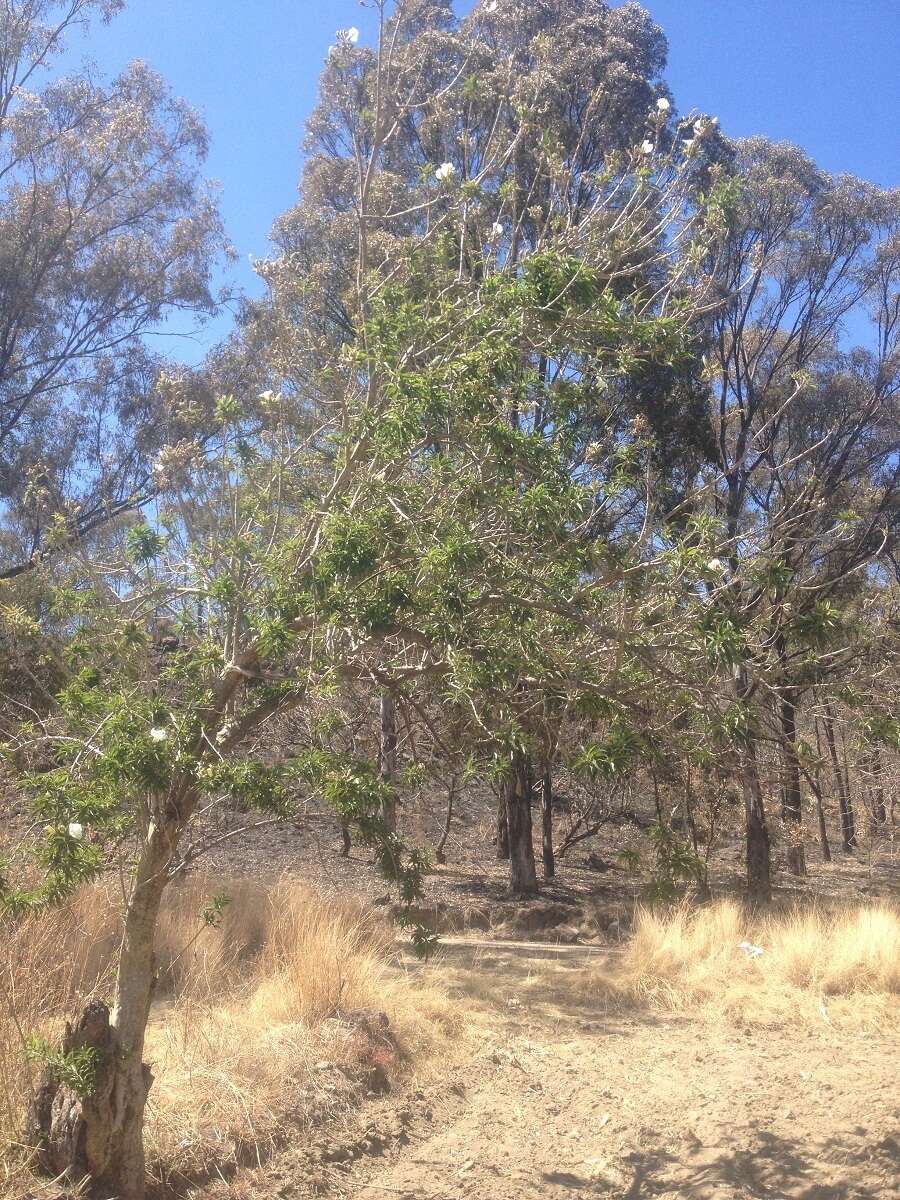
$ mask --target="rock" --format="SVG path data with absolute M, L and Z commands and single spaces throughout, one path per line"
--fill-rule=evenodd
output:
M 550 931 L 561 925 L 569 924 L 574 916 L 579 915 L 572 904 L 556 901 L 539 901 L 519 905 L 511 916 L 508 927 L 516 932 L 529 934 Z
M 358 1009 L 345 1012 L 340 1015 L 341 1022 L 352 1027 L 352 1032 L 348 1048 L 352 1061 L 363 1068 L 367 1090 L 372 1094 L 382 1095 L 390 1091 L 392 1077 L 399 1061 L 399 1048 L 390 1026 L 389 1019 L 385 1013 L 369 1009 Z
M 350 1161 L 356 1156 L 352 1147 L 345 1145 L 336 1145 L 328 1147 L 322 1152 L 321 1161 L 332 1163 L 344 1163 Z
M 599 856 L 596 852 L 592 852 L 586 859 L 586 865 L 589 869 L 600 872 L 606 872 L 615 869 L 613 865 Z
M 558 942 L 562 944 L 574 944 L 579 942 L 581 936 L 579 929 L 572 925 L 560 925 L 554 931 Z

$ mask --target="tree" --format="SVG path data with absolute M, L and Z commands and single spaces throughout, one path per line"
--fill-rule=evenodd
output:
M 729 582 L 717 610 L 718 632 L 734 639 L 735 696 L 748 712 L 742 751 L 747 819 L 748 882 L 752 895 L 767 897 L 770 877 L 768 833 L 756 746 L 770 698 L 774 696 L 783 762 L 783 805 L 790 831 L 789 864 L 794 873 L 804 873 L 796 712 L 801 696 L 817 678 L 840 669 L 833 638 L 848 652 L 847 632 L 839 622 L 840 598 L 852 593 L 858 572 L 889 547 L 898 486 L 896 416 L 898 352 L 896 198 L 860 180 L 825 175 L 797 148 L 754 138 L 736 144 L 734 191 L 717 273 L 723 299 L 711 326 L 708 355 L 713 431 L 718 450 L 715 514 L 720 521 Z M 874 327 L 873 349 L 844 351 L 840 343 L 844 320 L 869 312 Z
M 633 557 L 586 533 L 609 479 L 596 477 L 578 451 L 580 414 L 638 362 L 663 367 L 683 355 L 702 288 L 682 294 L 677 270 L 647 288 L 651 247 L 661 266 L 671 253 L 661 233 L 682 218 L 691 156 L 678 150 L 650 169 L 639 147 L 609 194 L 600 186 L 590 214 L 551 249 L 533 251 L 512 271 L 474 224 L 474 183 L 489 211 L 496 205 L 489 167 L 479 181 L 433 171 L 418 185 L 428 216 L 397 260 L 369 258 L 370 199 L 396 115 L 377 107 L 364 120 L 374 132 L 360 153 L 359 229 L 363 244 L 350 303 L 358 336 L 350 346 L 280 318 L 288 262 L 273 267 L 271 370 L 286 376 L 285 390 L 217 402 L 215 441 L 167 458 L 159 474 L 160 512 L 129 530 L 116 557 L 94 572 L 75 560 L 55 605 L 70 625 L 70 675 L 52 715 L 40 728 L 20 730 L 16 756 L 49 755 L 52 766 L 25 778 L 46 831 L 43 881 L 9 890 L 6 903 L 19 910 L 55 900 L 120 854 L 132 865 L 115 1001 L 98 1041 L 95 1086 L 80 1109 L 88 1161 L 72 1163 L 127 1200 L 143 1193 L 142 1119 L 150 1080 L 141 1057 L 154 980 L 153 934 L 164 890 L 182 862 L 185 837 L 202 808 L 231 796 L 273 813 L 290 812 L 291 782 L 318 792 L 364 832 L 408 905 L 418 896 L 421 865 L 383 821 L 386 786 L 375 765 L 315 747 L 276 767 L 258 761 L 255 744 L 269 721 L 347 680 L 365 680 L 399 698 L 424 687 L 468 713 L 484 759 L 513 782 L 507 797 L 510 833 L 521 833 L 530 819 L 526 754 L 533 750 L 548 693 L 575 710 L 614 712 L 623 723 L 658 677 L 683 707 L 690 693 L 666 662 L 692 651 L 694 577 L 676 556 L 651 557 L 642 538 Z M 161 673 L 144 630 L 162 617 L 179 622 L 178 647 Z M 518 835 L 511 858 L 514 893 L 534 890 L 531 842 Z M 383 87 L 396 38 L 387 24 L 374 66 L 386 107 L 403 93 Z M 685 218 L 683 236 L 713 233 L 705 212 Z M 298 390 L 292 369 L 312 340 L 317 351 Z M 533 363 L 555 363 L 554 386 L 538 388 Z M 484 268 L 460 273 L 458 246 Z M 50 1128 L 47 1153 L 61 1153 Z
M 135 63 L 108 86 L 88 71 L 61 77 L 49 73 L 69 34 L 92 17 L 108 21 L 122 6 L 122 0 L 25 0 L 5 4 L 0 17 L 0 495 L 5 525 L 0 543 L 0 579 L 19 576 L 59 547 L 76 543 L 112 518 L 134 511 L 154 492 L 152 461 L 161 447 L 178 442 L 193 429 L 184 410 L 173 410 L 156 386 L 164 364 L 142 340 L 172 312 L 211 313 L 210 271 L 225 242 L 214 202 L 198 171 L 206 152 L 206 133 L 197 117 L 145 64 Z
M 309 122 L 301 204 L 282 218 L 275 229 L 281 254 L 262 269 L 273 290 L 269 313 L 285 366 L 300 380 L 303 363 L 339 344 L 355 345 L 365 313 L 359 304 L 359 280 L 371 271 L 386 281 L 404 274 L 405 254 L 423 239 L 442 243 L 442 258 L 473 286 L 496 269 L 515 274 L 528 255 L 599 239 L 587 252 L 603 260 L 602 244 L 621 246 L 606 264 L 610 297 L 622 300 L 641 287 L 661 305 L 683 285 L 687 274 L 667 279 L 660 243 L 684 217 L 683 208 L 702 183 L 712 189 L 716 124 L 691 118 L 680 127 L 692 133 L 690 159 L 683 155 L 668 117 L 670 103 L 658 78 L 665 61 L 665 40 L 648 15 L 635 4 L 613 9 L 599 1 L 478 6 L 460 23 L 447 3 L 418 0 L 379 9 L 387 54 L 379 56 L 342 38 L 328 55 L 318 107 Z M 597 378 L 592 403 L 567 409 L 572 479 L 596 478 L 621 476 L 626 444 L 636 439 L 630 422 L 641 413 L 663 437 L 698 401 L 683 354 L 678 366 L 639 355 L 628 372 Z M 552 392 L 591 376 L 593 362 L 574 353 L 557 360 L 522 341 L 519 383 L 510 379 L 508 418 L 514 429 L 540 437 L 559 409 Z M 644 479 L 638 479 L 637 503 L 598 501 L 591 537 L 602 535 L 620 521 L 626 542 L 639 526 Z M 511 796 L 530 808 L 531 787 L 501 788 L 498 847 L 505 847 Z M 513 824 L 524 840 L 520 858 L 531 879 L 530 815 Z M 656 467 L 666 460 L 671 478 L 689 455 L 656 452 Z M 703 423 L 686 419 L 681 424 L 687 444 Z M 688 467 L 681 485 L 691 486 Z

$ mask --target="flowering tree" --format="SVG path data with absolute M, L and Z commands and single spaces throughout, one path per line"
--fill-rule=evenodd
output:
M 659 78 L 666 47 L 660 31 L 637 5 L 614 10 L 601 3 L 479 5 L 460 23 L 445 2 L 380 6 L 386 54 L 376 55 L 347 33 L 330 49 L 323 78 L 321 103 L 310 121 L 302 201 L 276 227 L 281 255 L 261 268 L 272 286 L 271 322 L 284 368 L 304 385 L 304 363 L 356 342 L 364 315 L 358 281 L 374 273 L 385 283 L 403 277 L 412 247 L 440 245 L 442 262 L 472 289 L 495 272 L 517 275 L 527 257 L 544 252 L 582 255 L 605 275 L 611 297 L 634 296 L 643 315 L 661 314 L 692 280 L 695 308 L 702 307 L 703 283 L 696 270 L 703 236 L 691 237 L 716 209 L 714 164 L 724 150 L 714 122 L 697 117 L 677 124 Z M 649 469 L 655 493 L 681 469 L 682 496 L 691 488 L 703 428 L 687 341 L 676 361 L 638 353 L 625 369 L 611 374 L 576 347 L 561 357 L 523 336 L 517 373 L 506 382 L 510 427 L 539 438 L 551 432 L 556 412 L 554 392 L 564 386 L 593 388 L 590 402 L 567 411 L 569 473 L 574 482 L 593 477 L 597 499 L 593 522 L 581 536 L 632 543 L 642 528 Z M 506 770 L 509 788 L 519 779 L 518 851 L 527 863 L 514 889 L 535 888 L 530 832 L 531 749 L 517 768 Z M 535 751 L 544 759 L 541 772 L 547 784 L 559 710 L 536 690 L 528 702 Z
M 343 284 L 322 289 L 321 271 L 288 254 L 266 267 L 274 298 L 257 320 L 267 332 L 269 370 L 284 383 L 256 398 L 221 396 L 215 409 L 215 438 L 170 449 L 155 462 L 160 505 L 94 564 L 74 561 L 53 605 L 67 629 L 67 679 L 49 720 L 20 730 L 14 751 L 47 833 L 31 876 L 6 887 L 7 904 L 17 911 L 52 901 L 117 860 L 129 881 L 114 1004 L 87 1013 L 69 1050 L 91 1050 L 94 1069 L 78 1110 L 84 1138 L 56 1137 L 50 1099 L 63 1080 L 51 1070 L 35 1116 L 53 1165 L 76 1167 L 128 1200 L 143 1192 L 142 1116 L 151 1079 L 141 1057 L 155 976 L 153 936 L 165 887 L 197 847 L 192 832 L 208 807 L 232 797 L 273 816 L 289 813 L 295 787 L 317 790 L 371 839 L 406 902 L 416 898 L 419 869 L 383 818 L 392 785 L 370 765 L 317 746 L 280 765 L 268 762 L 260 744 L 269 721 L 349 680 L 368 680 L 391 696 L 424 690 L 464 713 L 489 756 L 512 763 L 508 804 L 514 892 L 527 895 L 536 884 L 523 760 L 539 734 L 548 702 L 625 721 L 652 687 L 682 711 L 704 675 L 683 663 L 696 652 L 696 581 L 707 547 L 648 541 L 645 520 L 630 545 L 595 536 L 599 517 L 616 490 L 633 486 L 634 449 L 627 438 L 602 473 L 584 432 L 617 382 L 639 370 L 670 370 L 689 354 L 704 285 L 699 268 L 717 234 L 718 194 L 694 204 L 694 147 L 666 141 L 667 108 L 652 99 L 644 119 L 659 156 L 638 144 L 574 178 L 551 143 L 535 159 L 535 179 L 558 196 L 556 236 L 543 238 L 504 170 L 543 111 L 543 91 L 511 97 L 517 74 L 505 64 L 506 89 L 484 108 L 502 114 L 478 164 L 446 158 L 396 174 L 389 166 L 397 138 L 423 114 L 417 39 L 448 34 L 447 6 L 409 3 L 384 16 L 378 52 L 358 48 L 349 32 L 331 53 L 325 81 L 342 95 L 353 94 L 361 72 L 374 80 L 372 109 L 349 108 L 347 122 L 330 133 L 354 148 L 346 161 L 327 164 L 357 181 L 350 208 L 357 249 L 349 259 L 325 229 L 322 262 Z M 567 197 L 575 187 L 587 195 L 574 221 Z M 335 312 L 349 319 L 352 337 L 335 331 Z M 153 637 L 165 622 L 178 636 Z

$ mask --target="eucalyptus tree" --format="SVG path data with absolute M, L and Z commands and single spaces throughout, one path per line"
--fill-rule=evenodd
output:
M 0 10 L 0 509 L 4 516 L 0 558 L 0 579 L 18 576 L 61 545 L 72 545 L 111 518 L 132 511 L 153 492 L 152 458 L 160 446 L 185 436 L 184 417 L 170 411 L 156 389 L 162 363 L 143 339 L 173 313 L 208 314 L 215 308 L 209 273 L 225 242 L 213 199 L 200 174 L 208 139 L 198 118 L 145 63 L 134 63 L 107 85 L 88 67 L 70 75 L 58 73 L 58 60 L 74 32 L 94 19 L 108 21 L 122 8 L 122 0 L 8 0 Z
M 900 350 L 898 315 L 898 197 L 851 177 L 826 175 L 795 147 L 753 138 L 736 144 L 735 181 L 727 233 L 716 270 L 723 301 L 713 320 L 707 358 L 712 395 L 712 427 L 718 451 L 715 513 L 721 524 L 723 585 L 710 620 L 711 645 L 734 669 L 736 699 L 745 709 L 741 755 L 746 804 L 748 873 L 751 893 L 764 898 L 770 887 L 769 840 L 755 742 L 771 700 L 778 706 L 777 736 L 782 746 L 784 813 L 791 828 L 788 858 L 792 871 L 804 872 L 796 711 L 801 696 L 816 679 L 833 677 L 852 650 L 839 620 L 842 601 L 863 586 L 860 574 L 892 545 L 896 524 L 898 473 L 897 397 Z M 868 315 L 871 331 L 866 348 L 844 350 L 847 339 Z

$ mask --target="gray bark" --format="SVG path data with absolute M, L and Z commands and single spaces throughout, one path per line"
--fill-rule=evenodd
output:
M 89 1177 L 95 1189 L 118 1200 L 143 1200 L 145 1185 L 145 1161 L 143 1141 L 144 1111 L 153 1076 L 143 1060 L 144 1040 L 156 979 L 154 940 L 161 901 L 168 879 L 168 870 L 181 830 L 177 821 L 158 826 L 152 822 L 141 847 L 132 893 L 127 907 L 112 1011 L 101 1001 L 92 1002 L 75 1025 L 67 1027 L 63 1051 L 91 1047 L 98 1056 L 94 1087 L 87 1095 L 79 1095 L 50 1068 L 45 1073 L 31 1112 L 31 1131 L 40 1156 L 47 1167 L 74 1180 Z
M 397 825 L 396 783 L 397 765 L 396 701 L 393 695 L 387 691 L 382 693 L 380 701 L 380 777 L 391 788 L 390 795 L 383 801 L 382 816 L 386 827 L 392 832 L 396 831 Z
M 842 848 L 845 853 L 852 853 L 856 846 L 855 824 L 852 804 L 838 757 L 834 729 L 835 718 L 831 704 L 825 704 L 822 723 L 831 760 L 838 794 L 841 824 Z
M 751 728 L 741 749 L 742 778 L 745 807 L 746 851 L 746 872 L 748 896 L 752 902 L 768 903 L 771 899 L 771 867 L 770 842 L 758 769 L 755 734 Z M 735 670 L 735 696 L 741 702 L 747 701 L 750 689 L 745 667 L 741 666 Z

